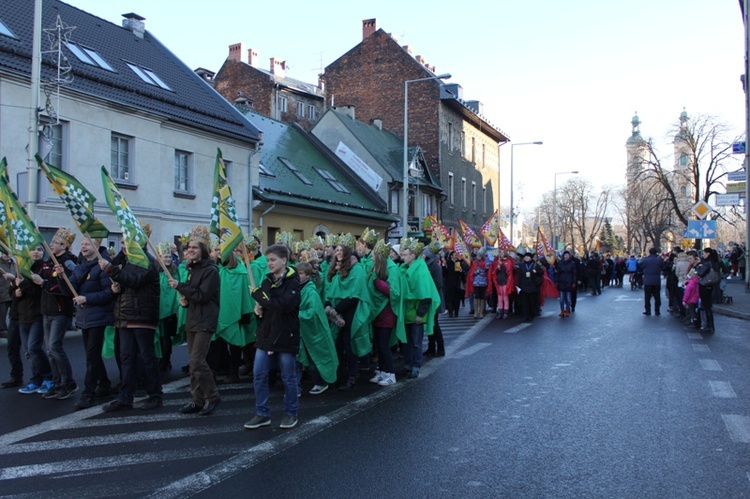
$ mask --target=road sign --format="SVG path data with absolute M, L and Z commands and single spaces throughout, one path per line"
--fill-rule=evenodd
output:
M 716 237 L 716 220 L 692 220 L 688 222 L 688 227 L 684 235 L 686 237 L 697 239 L 712 239 Z
M 738 205 L 740 201 L 740 195 L 736 193 L 734 194 L 717 194 L 715 198 L 715 202 L 716 206 L 729 206 Z
M 726 186 L 726 194 L 738 194 L 742 197 L 744 197 L 746 192 L 746 182 L 738 182 L 734 183 L 728 183 Z
M 745 154 L 746 152 L 746 145 L 744 141 L 740 142 L 736 142 L 732 144 L 732 152 L 735 154 Z
M 739 170 L 732 172 L 728 172 L 727 176 L 727 180 L 730 182 L 740 182 L 745 181 L 747 177 L 745 176 L 747 175 L 745 170 Z
M 701 200 L 692 207 L 692 211 L 701 219 L 705 219 L 706 216 L 713 210 L 711 206 L 707 203 L 705 201 Z

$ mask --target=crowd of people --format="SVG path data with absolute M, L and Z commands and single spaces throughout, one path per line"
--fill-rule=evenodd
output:
M 367 380 L 384 388 L 397 384 L 397 375 L 418 379 L 424 358 L 445 356 L 440 317 L 458 318 L 468 300 L 470 316 L 479 319 L 492 312 L 499 321 L 515 315 L 530 323 L 539 315 L 546 299 L 559 299 L 560 319 L 574 314 L 580 291 L 597 297 L 605 286 L 623 287 L 624 275 L 642 275 L 646 315 L 661 315 L 661 278 L 665 276 L 668 311 L 695 327 L 714 333 L 712 305 L 716 300 L 723 268 L 717 252 L 709 248 L 701 252 L 676 250 L 663 256 L 654 248 L 641 260 L 591 253 L 580 259 L 570 247 L 558 255 L 479 248 L 467 259 L 433 241 L 426 245 L 412 237 L 390 245 L 368 228 L 358 240 L 348 234 L 297 242 L 286 232 L 263 251 L 260 235 L 256 230 L 231 252 L 212 241 L 207 228 L 199 225 L 182 237 L 183 254 L 179 256 L 175 244 L 161 243 L 152 252 L 144 245 L 148 265 L 131 262 L 124 239 L 118 252 L 86 237 L 77 256 L 70 251 L 76 235 L 61 227 L 49 243 L 49 256 L 42 244 L 31 251 L 31 272 L 24 278 L 8 254 L 1 258 L 0 315 L 7 320 L 10 377 L 1 387 L 18 388 L 19 394 L 39 394 L 45 399 L 65 400 L 80 390 L 64 346 L 65 333 L 74 326 L 81 330 L 86 359 L 83 388 L 74 406 L 78 410 L 100 405 L 103 412 L 157 409 L 163 405 L 161 373 L 172 369 L 171 359 L 174 346 L 186 344 L 190 363 L 182 368 L 190 377 L 190 400 L 178 410 L 184 414 L 212 415 L 221 402 L 220 383 L 236 383 L 242 374 L 252 376 L 256 410 L 244 428 L 255 429 L 271 424 L 269 397 L 271 385 L 280 378 L 285 393 L 281 429 L 296 426 L 301 393 L 320 395 L 333 386 L 344 392 L 355 388 L 363 371 L 373 371 Z M 104 359 L 115 358 L 120 382 L 113 385 Z M 730 272 L 741 275 L 742 252 L 728 257 Z M 24 384 L 24 357 L 30 360 L 30 374 Z

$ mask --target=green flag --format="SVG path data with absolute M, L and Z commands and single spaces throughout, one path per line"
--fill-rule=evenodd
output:
M 20 274 L 31 279 L 30 269 L 32 262 L 29 251 L 42 243 L 42 238 L 11 186 L 7 172 L 7 163 L 4 157 L 0 162 L 0 202 L 2 202 L 8 239 L 10 247 L 17 259 Z
M 227 180 L 225 168 L 222 157 L 221 150 L 217 149 L 211 210 L 210 227 L 210 232 L 216 235 L 219 240 L 222 261 L 225 261 L 243 239 L 243 235 L 237 219 L 237 214 L 230 187 Z
M 149 262 L 147 257 L 143 250 L 143 246 L 147 241 L 146 235 L 139 222 L 130 209 L 126 201 L 119 191 L 104 165 L 101 169 L 102 179 L 106 202 L 115 215 L 125 240 L 127 251 L 128 261 L 133 264 L 143 268 L 148 268 Z
M 108 236 L 109 232 L 105 226 L 95 217 L 93 211 L 96 198 L 73 176 L 59 169 L 45 163 L 37 153 L 36 158 L 39 165 L 46 175 L 53 188 L 69 210 L 78 229 L 84 234 L 88 233 L 91 238 L 104 238 Z

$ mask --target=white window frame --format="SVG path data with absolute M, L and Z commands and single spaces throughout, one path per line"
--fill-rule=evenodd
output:
M 286 113 L 288 108 L 288 106 L 287 97 L 283 95 L 279 95 L 278 97 L 278 101 L 279 113 Z
M 390 189 L 390 212 L 393 214 L 400 214 L 401 191 L 395 188 Z
M 314 105 L 308 105 L 307 112 L 308 110 L 307 116 L 309 121 L 315 121 L 316 117 L 316 110 Z
M 461 206 L 464 211 L 467 207 L 467 182 L 466 178 L 462 177 L 461 180 Z
M 192 190 L 192 170 L 193 156 L 191 152 L 182 150 L 175 149 L 173 165 L 174 167 L 173 173 L 174 183 L 174 192 L 190 194 Z
M 304 117 L 305 115 L 305 106 L 304 102 L 297 102 L 296 106 L 297 108 L 296 114 L 300 117 Z
M 66 170 L 67 149 L 67 142 L 68 124 L 65 122 L 54 123 L 45 118 L 41 118 L 41 124 L 43 128 L 39 133 L 40 149 L 42 141 L 45 140 L 44 133 L 51 134 L 52 147 L 48 154 L 44 159 L 49 164 L 63 170 Z
M 449 200 L 448 198 L 449 204 L 451 206 L 455 205 L 454 181 L 454 174 L 451 172 L 449 172 L 448 175 L 449 193 L 448 191 Z
M 482 187 L 483 205 L 483 213 L 487 213 L 487 187 L 485 186 Z
M 113 132 L 111 133 L 110 164 L 110 174 L 113 180 L 120 182 L 130 183 L 134 183 L 132 154 L 134 138 L 129 136 Z M 117 164 L 113 163 L 112 158 L 114 152 L 112 142 L 117 140 L 118 147 L 116 152 L 117 154 Z M 121 146 L 124 141 L 126 151 L 124 152 L 126 160 L 124 166 L 120 161 L 122 158 L 123 152 Z
M 477 205 L 477 196 L 476 182 L 472 181 L 471 184 L 471 195 L 472 211 L 476 213 Z

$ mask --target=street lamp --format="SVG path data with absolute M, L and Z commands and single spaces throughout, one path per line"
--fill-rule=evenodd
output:
M 552 233 L 553 249 L 557 252 L 557 245 L 556 222 L 556 194 L 557 176 L 563 174 L 578 174 L 578 171 L 567 171 L 563 172 L 558 172 L 554 173 L 554 180 L 553 201 L 552 224 Z
M 514 213 L 513 215 L 514 207 L 514 200 L 513 163 L 513 157 L 514 146 L 533 145 L 541 145 L 544 143 L 541 141 L 535 141 L 533 142 L 527 142 L 523 143 L 511 144 L 511 155 L 510 178 L 510 214 L 509 218 L 510 226 L 510 232 L 509 239 L 512 246 L 513 244 L 513 234 L 514 230 L 513 223 Z
M 407 237 L 408 225 L 409 175 L 408 154 L 408 84 L 421 81 L 440 79 L 450 79 L 452 75 L 448 73 L 440 75 L 412 80 L 408 80 L 404 82 L 404 133 L 403 156 L 403 195 L 402 218 L 403 238 Z

